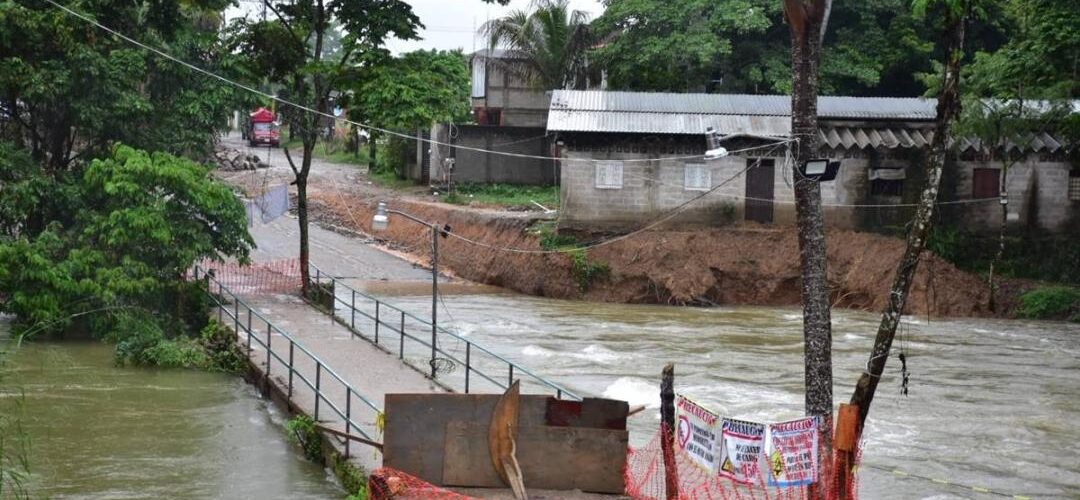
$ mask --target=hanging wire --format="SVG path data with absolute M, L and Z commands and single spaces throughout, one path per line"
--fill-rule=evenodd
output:
M 459 145 L 411 135 L 340 117 L 308 107 L 259 90 L 250 86 L 240 83 L 180 59 L 162 50 L 135 40 L 85 15 L 75 11 L 53 0 L 44 0 L 49 4 L 54 6 L 72 16 L 82 20 L 127 42 L 199 73 L 259 96 L 313 115 L 347 123 L 369 131 L 374 131 L 410 140 L 486 154 L 528 159 L 594 163 L 608 160 L 592 159 L 577 159 L 495 151 L 474 147 Z M 694 155 L 648 159 L 628 159 L 623 162 L 649 162 L 659 160 L 681 160 L 704 159 L 704 155 Z M 775 144 L 790 142 L 795 139 L 778 140 Z M 773 144 L 761 146 L 767 147 Z

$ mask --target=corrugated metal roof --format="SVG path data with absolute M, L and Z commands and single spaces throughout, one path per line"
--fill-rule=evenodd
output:
M 707 127 L 713 127 L 725 134 L 741 132 L 767 136 L 784 137 L 790 135 L 790 118 L 774 116 L 721 115 L 642 112 L 586 112 L 553 108 L 548 111 L 548 131 L 605 132 L 667 134 L 703 134 Z
M 769 116 L 790 117 L 790 97 L 779 95 L 707 94 L 689 94 L 595 91 L 555 90 L 551 102 L 551 117 L 558 111 L 572 112 L 575 116 L 570 122 L 576 124 L 576 128 L 562 128 L 570 123 L 549 118 L 549 131 L 589 131 L 628 132 L 640 125 L 620 122 L 613 117 L 593 119 L 593 123 L 606 125 L 611 128 L 595 129 L 583 129 L 578 115 L 591 114 L 620 113 L 619 119 L 639 120 L 638 114 Z M 826 118 L 853 119 L 933 120 L 936 114 L 934 101 L 921 98 L 873 98 L 821 96 L 819 100 L 819 116 Z M 668 126 L 667 133 L 702 134 L 702 129 L 688 128 L 679 133 Z M 559 117 L 570 118 L 569 112 Z M 648 120 L 660 119 L 650 116 Z

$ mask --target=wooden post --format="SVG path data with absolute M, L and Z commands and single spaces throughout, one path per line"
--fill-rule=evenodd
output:
M 661 393 L 661 415 L 663 424 L 661 442 L 664 463 L 666 499 L 670 500 L 677 499 L 679 495 L 678 489 L 677 468 L 674 453 L 675 432 L 674 409 L 674 365 L 669 363 L 663 369 L 660 389 Z

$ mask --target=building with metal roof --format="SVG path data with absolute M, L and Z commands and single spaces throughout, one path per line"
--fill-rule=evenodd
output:
M 633 228 L 677 209 L 675 220 L 691 223 L 727 223 L 744 220 L 769 224 L 794 222 L 791 166 L 787 161 L 787 146 L 777 143 L 791 134 L 790 97 L 775 95 L 694 94 L 558 90 L 553 92 L 547 118 L 547 132 L 557 137 L 561 161 L 561 224 L 586 228 Z M 904 224 L 922 188 L 921 159 L 933 139 L 936 101 L 920 98 L 876 98 L 821 96 L 818 103 L 820 156 L 843 161 L 837 181 L 821 184 L 827 217 L 831 225 L 854 228 Z M 1010 149 L 1023 157 L 1003 175 L 1000 162 L 991 161 L 988 149 L 977 140 L 961 139 L 954 145 L 942 198 L 955 202 L 957 221 L 973 228 L 994 228 L 1000 218 L 999 193 L 1004 182 L 1013 201 L 1008 207 L 1010 220 L 1053 231 L 1080 225 L 1080 169 L 1070 161 L 1073 148 L 1049 134 L 1040 134 Z M 705 132 L 710 127 L 722 135 L 745 135 L 723 146 L 739 154 L 705 161 Z

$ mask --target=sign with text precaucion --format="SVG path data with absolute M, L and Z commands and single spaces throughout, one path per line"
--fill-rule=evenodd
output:
M 718 415 L 708 410 L 682 395 L 677 395 L 676 410 L 676 436 L 678 445 L 692 460 L 695 464 L 709 472 L 715 472 L 717 465 L 715 451 L 716 447 Z
M 769 424 L 766 451 L 769 472 L 768 486 L 784 487 L 809 485 L 816 481 L 818 454 L 819 419 L 815 416 L 779 423 Z
M 765 425 L 727 418 L 723 418 L 721 426 L 721 434 L 718 457 L 720 465 L 718 474 L 738 482 L 747 484 L 758 483 L 761 479 L 761 456 L 765 433 Z

